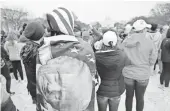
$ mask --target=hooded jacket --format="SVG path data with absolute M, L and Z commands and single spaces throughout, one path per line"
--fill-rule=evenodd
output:
M 146 34 L 144 33 L 135 33 L 133 34 L 127 38 L 125 40 L 123 43 L 123 48 L 128 57 L 131 61 L 131 65 L 127 66 L 123 69 L 123 74 L 125 77 L 137 80 L 144 80 L 149 79 L 149 78 L 151 74 L 150 70 L 150 66 L 154 65 L 156 61 L 157 57 L 157 52 L 154 45 L 152 41 L 146 38 Z
M 122 50 L 119 49 L 107 51 L 96 52 L 96 62 L 97 70 L 101 78 L 101 83 L 97 92 L 97 94 L 106 97 L 114 97 L 119 96 L 123 93 L 125 89 L 124 84 L 124 79 L 122 73 L 123 68 L 128 65 L 130 64 L 130 60 L 128 59 L 126 55 Z

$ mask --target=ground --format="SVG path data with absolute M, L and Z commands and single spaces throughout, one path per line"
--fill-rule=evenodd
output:
M 159 83 L 159 74 L 155 74 L 150 77 L 149 85 L 148 85 L 145 96 L 145 106 L 144 111 L 170 111 L 170 87 L 168 88 L 163 88 Z M 11 90 L 14 91 L 15 91 L 16 94 L 12 96 L 11 96 L 14 103 L 20 111 L 36 111 L 36 106 L 33 104 L 32 103 L 31 97 L 28 93 L 26 86 L 27 84 L 26 80 L 22 83 L 17 83 L 13 77 L 12 82 Z M 125 111 L 125 93 L 124 93 L 121 98 L 120 104 L 119 106 L 119 110 L 117 111 Z M 135 111 L 135 98 L 134 100 L 133 111 Z M 97 103 L 95 103 L 95 107 L 96 111 L 98 110 L 97 107 Z M 13 75 L 12 73 L 11 75 Z

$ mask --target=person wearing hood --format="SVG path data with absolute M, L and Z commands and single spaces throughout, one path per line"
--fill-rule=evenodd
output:
M 32 98 L 34 105 L 36 102 L 36 61 L 37 53 L 39 45 L 37 42 L 40 38 L 42 38 L 45 32 L 44 28 L 43 27 L 40 23 L 36 22 L 32 22 L 30 23 L 26 26 L 26 27 L 24 31 L 24 36 L 26 37 L 27 41 L 25 45 L 22 49 L 20 55 L 24 65 L 26 73 L 28 84 L 27 82 L 27 87 L 28 91 L 30 94 Z
M 92 47 L 88 43 L 84 41 L 80 38 L 76 38 L 73 31 L 74 25 L 74 17 L 72 13 L 69 9 L 63 7 L 59 7 L 55 9 L 50 13 L 46 14 L 46 19 L 48 23 L 48 27 L 50 27 L 51 35 L 50 37 L 42 39 L 44 41 L 42 45 L 38 49 L 36 70 L 37 88 L 37 93 L 39 97 L 38 103 L 39 101 L 38 109 L 44 108 L 50 111 L 50 109 L 54 110 L 67 111 L 82 111 L 86 110 L 90 111 L 94 111 L 94 98 L 95 90 L 93 91 L 94 87 L 93 83 L 96 73 L 95 56 Z M 41 38 L 38 39 L 41 41 Z
M 160 32 L 158 30 L 157 32 L 158 25 L 156 24 L 151 24 L 151 30 L 149 33 L 148 32 L 146 37 L 154 42 L 155 47 L 157 51 L 157 55 L 160 55 L 160 48 L 162 40 L 162 36 Z M 163 72 L 161 70 L 161 65 L 159 61 L 161 61 L 157 59 L 156 63 L 154 64 L 154 68 L 153 68 L 155 72 L 156 68 L 156 66 L 159 62 L 159 69 L 160 69 L 159 73 Z
M 108 104 L 109 106 L 109 111 L 118 111 L 118 108 L 121 96 L 125 90 L 124 79 L 123 74 L 122 76 L 122 71 L 125 66 L 130 65 L 130 61 L 124 52 L 117 47 L 118 38 L 115 32 L 111 31 L 106 31 L 108 32 L 104 33 L 102 41 L 102 48 L 98 51 L 96 53 L 96 62 L 97 70 L 101 79 L 101 83 L 97 92 L 97 99 L 98 107 L 98 111 L 106 111 L 107 107 Z
M 136 100 L 136 110 L 139 111 L 143 111 L 144 105 L 144 97 L 145 91 L 149 82 L 149 80 L 151 73 L 150 67 L 155 64 L 157 57 L 157 51 L 155 48 L 154 43 L 150 40 L 146 38 L 146 30 L 147 26 L 149 28 L 150 26 L 143 20 L 137 20 L 133 25 L 135 33 L 131 34 L 123 43 L 123 48 L 124 50 L 131 62 L 131 65 L 127 66 L 123 69 L 123 73 L 126 86 L 126 99 L 125 101 L 126 111 L 132 111 L 133 97 L 135 92 Z

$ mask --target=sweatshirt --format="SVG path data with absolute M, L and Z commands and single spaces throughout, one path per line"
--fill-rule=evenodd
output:
M 7 41 L 6 43 L 5 41 L 4 48 L 8 54 L 9 55 L 9 59 L 12 61 L 14 61 L 21 60 L 20 55 L 20 51 L 23 46 L 21 45 L 23 44 L 21 44 L 16 41 L 14 41 L 14 44 L 11 43 Z
M 154 65 L 156 61 L 157 57 L 157 52 L 154 45 L 152 41 L 146 38 L 146 34 L 144 33 L 135 33 L 133 34 L 127 38 L 125 40 L 123 43 L 123 48 L 128 57 L 131 61 L 131 64 L 133 65 L 126 66 L 123 70 L 123 74 L 125 77 L 137 80 L 144 80 L 149 79 L 149 78 L 151 74 L 150 70 L 150 66 Z

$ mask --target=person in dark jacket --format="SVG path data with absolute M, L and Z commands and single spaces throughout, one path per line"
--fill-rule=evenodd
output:
M 1 73 L 6 79 L 6 90 L 9 94 L 13 94 L 15 93 L 10 91 L 11 83 L 11 78 L 9 69 L 7 65 L 6 60 L 9 60 L 9 57 L 6 52 L 4 48 L 3 47 L 2 45 L 1 48 Z
M 97 70 L 101 79 L 101 83 L 97 92 L 97 97 L 98 107 L 99 111 L 106 111 L 107 107 L 108 104 L 109 106 L 109 111 L 117 111 L 119 106 L 120 98 L 123 92 L 125 91 L 124 78 L 122 74 L 122 71 L 125 66 L 129 64 L 130 64 L 130 62 L 126 55 L 122 50 L 118 49 L 117 45 L 118 39 L 116 33 L 112 31 L 107 31 L 103 36 L 103 45 L 101 50 L 96 52 L 96 62 Z
M 23 33 L 28 35 L 26 36 L 28 40 L 26 44 L 22 49 L 20 54 L 21 58 L 23 61 L 23 63 L 25 67 L 27 78 L 28 81 L 27 88 L 30 93 L 32 97 L 33 103 L 36 103 L 36 58 L 39 45 L 38 43 L 32 41 L 29 37 L 33 36 L 34 37 L 36 38 L 40 36 L 41 37 L 43 36 L 44 32 L 44 27 L 43 29 L 42 25 L 39 24 L 35 22 L 34 21 L 33 25 L 26 27 L 25 32 L 27 33 Z M 35 26 L 36 24 L 36 28 Z M 31 26 L 31 30 L 30 28 Z M 32 33 L 33 31 L 33 35 Z
M 27 42 L 25 46 L 22 48 L 21 53 L 21 57 L 23 61 L 24 67 L 25 65 L 26 74 L 28 82 L 27 87 L 29 93 L 30 91 L 30 95 L 32 96 L 33 103 L 36 103 L 36 58 L 38 46 L 39 45 L 35 43 L 30 41 L 31 42 Z
M 167 38 L 166 38 L 162 41 L 161 48 L 162 52 L 161 50 L 161 60 L 163 64 L 163 71 L 160 77 L 160 82 L 162 85 L 165 81 L 165 87 L 169 87 L 170 77 L 170 29 L 169 28 L 167 34 Z

